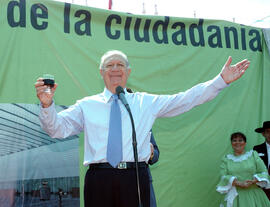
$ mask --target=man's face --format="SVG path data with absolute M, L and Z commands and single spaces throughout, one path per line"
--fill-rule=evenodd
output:
M 120 59 L 108 59 L 104 64 L 104 69 L 100 69 L 100 73 L 103 78 L 106 88 L 109 90 L 113 93 L 115 93 L 115 90 L 117 86 L 120 86 L 124 88 L 126 87 L 126 84 L 131 70 L 126 68 L 126 65 L 124 61 Z
M 263 133 L 262 131 L 262 135 L 264 136 L 267 143 L 270 144 L 270 128 L 266 128 L 264 131 Z

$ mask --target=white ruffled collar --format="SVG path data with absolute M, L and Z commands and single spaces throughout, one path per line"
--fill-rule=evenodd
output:
M 242 155 L 238 156 L 236 156 L 232 154 L 228 154 L 227 157 L 229 159 L 235 162 L 240 162 L 246 160 L 251 156 L 252 156 L 253 150 L 251 150 Z

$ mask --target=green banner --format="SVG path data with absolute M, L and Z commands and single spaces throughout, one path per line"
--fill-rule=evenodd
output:
M 177 117 L 158 119 L 153 126 L 153 133 L 161 153 L 159 162 L 151 167 L 158 207 L 176 206 L 197 207 L 214 207 L 219 205 L 221 197 L 215 190 L 219 179 L 219 167 L 222 156 L 231 151 L 229 135 L 237 130 L 247 134 L 247 149 L 251 149 L 256 144 L 262 143 L 265 139 L 253 131 L 265 121 L 270 119 L 269 114 L 270 95 L 267 90 L 270 86 L 270 60 L 265 41 L 261 29 L 225 21 L 161 16 L 135 15 L 45 0 L 0 0 L 0 104 L 38 104 L 34 86 L 36 79 L 46 73 L 54 75 L 58 86 L 54 99 L 56 104 L 60 106 L 68 106 L 74 104 L 76 100 L 103 91 L 104 84 L 99 72 L 99 64 L 101 56 L 107 51 L 112 49 L 121 50 L 128 56 L 131 66 L 131 74 L 127 85 L 135 91 L 143 91 L 156 94 L 172 94 L 186 90 L 196 84 L 213 78 L 218 74 L 229 56 L 232 56 L 233 64 L 245 58 L 249 59 L 251 64 L 244 76 L 239 80 L 222 91 L 217 98 Z M 83 206 L 83 181 L 86 167 L 82 166 L 83 152 L 83 135 L 80 135 L 80 162 L 80 205 Z M 5 160 L 6 152 L 2 155 L 0 150 L 1 159 Z M 2 126 L 8 120 L 2 119 Z M 15 161 L 7 165 L 16 165 Z

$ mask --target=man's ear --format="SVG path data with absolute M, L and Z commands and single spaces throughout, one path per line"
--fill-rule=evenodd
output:
M 131 74 L 131 69 L 129 68 L 128 67 L 127 72 L 129 78 L 130 72 Z
M 100 74 L 102 77 L 103 79 L 104 72 L 101 68 L 100 70 Z

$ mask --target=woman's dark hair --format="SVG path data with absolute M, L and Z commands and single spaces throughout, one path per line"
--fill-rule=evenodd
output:
M 233 139 L 237 137 L 242 137 L 246 143 L 246 137 L 243 133 L 239 132 L 234 132 L 236 133 L 231 134 L 231 143 Z

